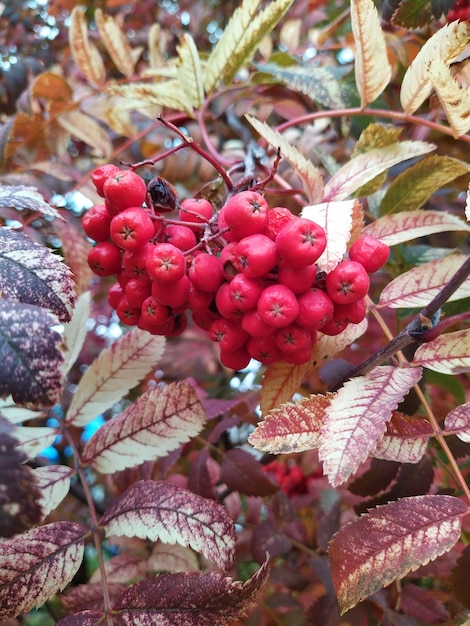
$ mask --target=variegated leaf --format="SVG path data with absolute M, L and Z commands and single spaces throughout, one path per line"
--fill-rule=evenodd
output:
M 44 415 L 44 411 L 35 411 L 18 406 L 14 402 L 11 396 L 4 399 L 0 399 L 0 415 L 8 420 L 10 423 L 15 424 L 22 422 L 26 422 L 37 417 Z
M 69 492 L 71 475 L 74 472 L 68 467 L 60 465 L 52 465 L 50 466 L 40 467 L 33 469 L 36 480 L 38 486 L 41 490 L 42 495 L 40 499 L 40 503 L 42 507 L 44 518 L 52 511 L 56 509 Z
M 400 275 L 385 287 L 381 294 L 379 302 L 380 306 L 388 306 L 392 308 L 410 307 L 410 308 L 426 306 L 449 281 L 455 273 L 462 265 L 466 257 L 460 254 L 453 254 L 447 257 L 418 266 Z M 470 279 L 468 279 L 449 297 L 449 301 L 455 301 L 470 296 Z
M 76 5 L 72 10 L 70 16 L 69 39 L 69 45 L 72 56 L 78 67 L 86 79 L 98 87 L 102 86 L 106 79 L 106 72 L 103 60 L 97 49 L 89 39 L 88 34 L 88 29 L 84 12 L 84 7 Z
M 373 453 L 373 457 L 380 459 L 402 463 L 417 463 L 423 456 L 427 448 L 429 437 L 433 436 L 433 429 L 427 420 L 409 417 L 395 410 L 389 423 L 388 421 L 385 436 L 381 439 Z
M 158 539 L 165 543 L 176 543 L 193 549 L 211 560 L 224 570 L 228 569 L 233 561 L 235 545 L 235 533 L 233 523 L 223 506 L 167 482 L 149 481 L 140 481 L 127 489 L 107 510 L 99 523 L 105 527 L 106 536 L 116 535 L 120 536 L 137 537 L 154 541 Z
M 94 17 L 98 31 L 105 46 L 112 60 L 119 71 L 129 79 L 133 74 L 136 60 L 133 55 L 132 50 L 124 33 L 118 25 L 113 17 L 104 14 L 101 8 L 97 8 L 94 13 Z
M 69 584 L 82 562 L 84 547 L 83 539 L 87 532 L 82 526 L 76 523 L 62 521 L 49 524 L 33 529 L 16 538 L 0 542 L 0 619 L 4 620 L 29 611 L 35 606 L 39 607 Z
M 57 429 L 45 426 L 41 427 L 24 427 L 18 428 L 15 432 L 15 438 L 19 441 L 18 448 L 24 452 L 28 458 L 32 459 L 39 455 L 43 450 L 53 444 L 58 434 Z
M 202 70 L 198 51 L 194 40 L 189 33 L 184 33 L 181 38 L 177 49 L 179 61 L 178 64 L 178 74 L 181 86 L 186 96 L 189 100 L 192 106 L 197 109 L 201 108 L 204 100 L 204 90 Z
M 453 133 L 454 137 L 459 137 L 465 134 L 470 128 L 470 89 L 460 86 L 453 77 L 450 68 L 441 59 L 436 58 L 431 61 L 429 68 L 429 75 L 433 86 L 435 90 Z
M 57 119 L 58 123 L 74 137 L 82 141 L 93 149 L 93 156 L 100 159 L 106 160 L 110 159 L 113 148 L 108 132 L 94 119 L 78 110 L 71 110 L 61 114 Z
M 319 455 L 324 467 L 324 473 L 328 475 L 330 483 L 335 487 L 343 483 L 349 478 L 377 447 L 385 432 L 387 422 L 391 419 L 392 413 L 412 387 L 421 378 L 422 372 L 420 368 L 400 368 L 392 366 L 379 366 L 364 376 L 357 377 L 347 381 L 335 395 L 326 409 L 326 415 L 321 428 Z
M 434 150 L 436 146 L 429 143 L 418 141 L 405 141 L 380 148 L 374 148 L 353 158 L 333 175 L 325 186 L 323 201 L 344 200 L 358 189 L 389 168 L 402 162 L 415 157 L 421 156 Z
M 470 231 L 470 225 L 459 218 L 451 214 L 444 211 L 426 210 L 427 211 L 417 210 L 403 212 L 382 217 L 366 226 L 363 232 L 381 241 L 389 246 L 395 245 L 421 237 L 436 233 L 451 231 Z
M 0 184 L 0 206 L 14 208 L 18 210 L 27 210 L 37 212 L 49 217 L 64 219 L 58 211 L 47 203 L 35 187 L 20 185 L 6 185 Z M 35 163 L 33 169 L 37 169 L 37 163 Z
M 56 622 L 56 626 L 98 626 L 101 622 L 103 618 L 103 613 L 98 611 L 92 610 L 84 610 L 65 617 Z
M 206 418 L 204 409 L 193 387 L 186 382 L 168 384 L 164 389 L 158 388 L 145 393 L 119 415 L 106 423 L 93 435 L 86 445 L 83 454 L 83 460 L 91 464 L 94 469 L 104 474 L 108 474 L 138 465 L 144 462 L 163 457 L 201 432 Z
M 380 23 L 378 13 L 373 0 L 351 0 L 351 22 L 355 45 L 355 71 L 356 85 L 361 98 L 361 106 L 364 107 L 375 100 L 382 92 L 390 81 L 392 69 L 388 60 L 385 39 Z
M 83 346 L 87 332 L 87 324 L 91 311 L 91 294 L 88 290 L 80 295 L 76 302 L 72 318 L 70 322 L 64 325 L 64 343 L 65 347 L 64 356 L 64 366 L 63 370 L 65 376 L 77 359 Z
M 470 329 L 466 329 L 448 333 L 444 333 L 432 341 L 422 344 L 417 350 L 413 359 L 414 364 L 445 374 L 456 375 L 462 373 L 470 372 Z
M 470 443 L 470 403 L 466 403 L 449 412 L 445 419 L 445 430 L 455 434 L 463 441 Z
M 347 200 L 340 202 L 328 202 L 316 205 L 304 207 L 302 211 L 301 216 L 310 220 L 321 226 L 326 233 L 327 243 L 325 250 L 316 263 L 318 267 L 328 273 L 332 271 L 343 258 L 347 250 L 347 245 L 350 239 L 353 225 L 353 217 L 355 210 L 355 205 L 359 205 L 358 200 Z
M 108 348 L 104 349 L 83 375 L 66 415 L 66 421 L 77 426 L 83 426 L 109 408 L 142 380 L 145 376 L 158 362 L 163 352 L 165 344 L 165 337 L 155 336 L 137 328 L 133 330 L 120 338 Z
M 461 518 L 468 510 L 468 505 L 462 500 L 448 495 L 424 495 L 406 498 L 381 506 L 364 515 L 358 520 L 347 525 L 334 535 L 329 547 L 330 561 L 333 583 L 342 614 L 367 597 L 413 570 L 450 550 L 458 540 L 461 532 Z
M 267 124 L 258 120 L 250 115 L 245 115 L 248 121 L 262 137 L 276 149 L 280 149 L 281 157 L 286 159 L 293 168 L 300 179 L 302 183 L 309 202 L 315 204 L 321 201 L 323 193 L 323 180 L 318 169 L 300 152 L 293 146 L 278 132 L 274 130 Z
M 349 325 L 342 333 L 334 336 L 319 334 L 313 348 L 312 357 L 308 363 L 300 365 L 295 365 L 280 361 L 268 366 L 263 378 L 260 399 L 261 412 L 263 416 L 267 415 L 270 411 L 291 400 L 294 394 L 298 391 L 301 384 L 311 371 L 321 367 L 328 359 L 337 354 L 365 333 L 367 326 L 367 320 L 363 320 L 360 324 Z
M 249 436 L 248 441 L 256 448 L 264 452 L 269 452 L 273 454 L 284 454 L 314 449 L 319 445 L 320 430 L 326 411 L 332 399 L 332 395 L 313 395 L 293 403 L 287 403 L 278 408 L 272 410 L 257 426 L 254 432 Z
M 417 110 L 422 103 L 430 96 L 433 87 L 429 71 L 430 64 L 435 59 L 440 59 L 447 65 L 454 61 L 465 49 L 470 41 L 470 24 L 465 21 L 455 21 L 442 27 L 430 38 L 425 43 L 407 70 L 402 81 L 400 96 L 402 106 L 406 113 L 410 114 Z

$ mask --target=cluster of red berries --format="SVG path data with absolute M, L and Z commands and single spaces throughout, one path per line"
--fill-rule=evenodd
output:
M 296 364 L 306 363 L 310 358 L 318 331 L 331 335 L 339 334 L 350 324 L 360 323 L 366 314 L 365 297 L 369 288 L 369 274 L 382 267 L 388 258 L 389 248 L 373 237 L 363 236 L 353 244 L 346 258 L 327 274 L 319 270 L 316 263 L 326 248 L 326 235 L 322 228 L 310 220 L 295 216 L 285 207 L 270 208 L 262 195 L 252 190 L 235 193 L 217 213 L 207 199 L 188 198 L 179 203 L 172 184 L 157 177 L 147 186 L 141 177 L 131 170 L 123 171 L 112 164 L 93 170 L 92 179 L 104 202 L 91 208 L 83 217 L 83 226 L 87 235 L 98 243 L 89 253 L 89 265 L 98 276 L 116 275 L 117 281 L 110 289 L 108 299 L 121 321 L 128 325 L 137 325 L 153 334 L 175 336 L 186 328 L 189 310 L 195 324 L 209 332 L 211 339 L 219 343 L 221 362 L 228 367 L 242 370 L 252 358 L 266 365 L 281 360 Z
M 263 471 L 273 475 L 283 492 L 288 496 L 301 495 L 308 493 L 310 484 L 323 475 L 321 468 L 317 471 L 311 474 L 306 475 L 301 466 L 291 460 L 274 460 L 263 466 Z
M 457 0 L 454 5 L 452 9 L 448 12 L 447 17 L 447 21 L 448 23 L 452 22 L 456 20 L 466 21 L 470 20 L 470 4 L 469 0 Z

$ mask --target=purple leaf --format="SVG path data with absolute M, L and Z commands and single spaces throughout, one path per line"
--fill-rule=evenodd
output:
M 138 537 L 155 541 L 159 539 L 165 543 L 178 543 L 192 548 L 214 562 L 223 569 L 228 569 L 232 565 L 236 538 L 233 523 L 223 506 L 215 502 L 203 498 L 187 490 L 179 488 L 170 483 L 155 481 L 142 481 L 130 487 L 107 510 L 100 523 L 105 526 L 106 535 L 124 535 L 130 537 Z
M 267 473 L 263 471 L 262 466 L 259 461 L 256 460 L 253 455 L 240 448 L 236 448 L 227 451 L 224 455 L 221 466 L 220 477 L 223 482 L 231 489 L 237 491 L 245 495 L 250 495 L 263 497 L 275 493 L 280 487 L 270 479 Z
M 59 347 L 61 337 L 52 327 L 57 321 L 53 315 L 37 306 L 0 300 L 0 361 L 2 365 L 2 375 L 0 379 L 0 398 L 12 394 L 15 403 L 33 408 L 51 406 L 56 403 L 62 388 L 62 369 L 63 357 Z
M 449 615 L 442 603 L 435 596 L 431 591 L 413 584 L 406 584 L 403 588 L 401 596 L 401 610 L 408 615 L 414 617 L 421 622 L 432 624 L 444 623 L 448 621 Z
M 381 506 L 344 527 L 334 536 L 329 549 L 333 582 L 342 613 L 385 586 L 431 560 L 450 550 L 458 540 L 461 532 L 461 518 L 468 510 L 467 505 L 461 500 L 451 496 L 439 495 L 425 495 L 404 499 Z
M 58 592 L 63 590 L 73 578 L 82 562 L 84 547 L 83 539 L 87 531 L 79 524 L 64 521 L 48 524 L 31 530 L 16 538 L 0 542 L 0 621 L 30 611 L 34 606 L 39 607 Z
M 456 563 L 451 573 L 450 580 L 451 589 L 459 602 L 468 609 L 470 609 L 470 545 L 467 545 L 463 550 Z
M 103 586 L 100 582 L 90 583 L 74 586 L 67 590 L 61 597 L 61 603 L 68 612 L 73 613 L 86 610 L 95 611 L 104 611 Z M 107 586 L 108 592 L 111 599 L 117 598 L 125 589 L 125 585 L 117 583 L 111 583 L 108 581 Z
M 68 616 L 60 620 L 56 624 L 56 626 L 96 626 L 103 623 L 103 614 L 97 611 L 86 610 L 76 614 Z

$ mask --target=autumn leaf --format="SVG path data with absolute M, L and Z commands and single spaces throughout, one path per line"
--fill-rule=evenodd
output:
M 71 522 L 59 521 L 30 530 L 18 537 L 0 542 L 0 559 L 2 566 L 0 573 L 0 619 L 4 620 L 29 611 L 35 606 L 39 607 L 68 585 L 81 565 L 84 549 L 84 537 L 87 532 L 81 525 Z
M 97 8 L 94 13 L 94 17 L 98 31 L 105 46 L 112 60 L 119 71 L 129 79 L 133 74 L 136 61 L 134 57 L 132 49 L 125 34 L 118 25 L 113 17 L 104 14 L 101 8 Z
M 420 368 L 399 368 L 392 366 L 378 366 L 366 375 L 357 377 L 347 381 L 335 395 L 325 410 L 326 414 L 321 427 L 320 437 L 319 458 L 323 463 L 324 471 L 333 487 L 337 487 L 348 479 L 376 448 L 385 433 L 386 425 L 391 418 L 393 412 L 412 387 L 421 378 L 422 372 Z
M 223 458 L 220 469 L 220 480 L 226 484 L 228 488 L 240 492 L 241 494 L 262 497 L 271 495 L 278 490 L 278 485 L 270 480 L 268 475 L 264 472 L 260 463 L 253 455 L 240 448 L 234 448 L 225 452 Z
M 87 327 L 86 325 L 91 313 L 91 293 L 88 291 L 81 294 L 77 300 L 71 321 L 64 325 L 64 342 L 65 346 L 64 357 L 65 364 L 63 369 L 64 375 L 67 373 L 76 361 L 82 349 L 87 333 Z
M 155 541 L 159 539 L 165 543 L 178 543 L 183 546 L 190 547 L 212 561 L 225 570 L 231 566 L 233 560 L 235 544 L 235 535 L 233 523 L 223 506 L 213 501 L 201 497 L 187 490 L 179 488 L 169 482 L 147 481 L 140 481 L 127 489 L 107 510 L 99 523 L 104 527 L 107 536 L 122 535 Z
M 458 559 L 456 564 L 451 573 L 450 580 L 450 584 L 452 591 L 459 602 L 468 609 L 470 609 L 470 546 L 466 545 L 463 549 Z
M 65 617 L 56 622 L 56 626 L 98 626 L 103 618 L 103 613 L 98 611 L 92 610 L 85 610 Z
M 27 210 L 39 213 L 48 217 L 64 219 L 62 215 L 54 208 L 47 203 L 35 187 L 20 185 L 6 185 L 0 184 L 0 206 L 14 208 L 18 210 Z
M 449 333 L 445 333 L 431 341 L 423 344 L 416 350 L 412 363 L 445 374 L 456 375 L 460 373 L 465 373 L 470 371 L 470 329 L 465 329 Z
M 416 463 L 422 458 L 426 451 L 429 439 L 435 433 L 428 421 L 422 418 L 412 418 L 397 411 L 394 411 L 391 420 L 387 424 L 385 433 L 372 454 L 375 458 L 402 463 Z
M 447 117 L 448 122 L 453 132 L 454 137 L 457 138 L 465 134 L 470 128 L 470 90 L 460 85 L 453 77 L 450 68 L 440 58 L 436 58 L 431 61 L 429 68 L 429 75 L 433 86 L 439 99 L 441 105 Z
M 170 452 L 200 433 L 205 423 L 205 411 L 193 387 L 185 382 L 168 384 L 164 389 L 158 388 L 143 394 L 131 405 L 120 414 L 103 425 L 91 438 L 86 445 L 83 454 L 84 462 L 90 463 L 95 470 L 105 474 L 113 473 L 152 460 L 163 457 Z
M 468 511 L 466 503 L 455 497 L 443 495 L 424 495 L 406 498 L 379 507 L 364 515 L 358 520 L 347 525 L 334 535 L 329 548 L 332 577 L 342 614 L 365 598 L 397 579 L 403 577 L 409 572 L 450 550 L 458 540 L 461 532 L 461 517 Z
M 15 438 L 18 440 L 17 447 L 23 451 L 29 459 L 33 459 L 43 451 L 47 447 L 52 446 L 58 434 L 57 428 L 42 426 L 35 427 L 33 426 L 26 426 L 18 429 L 15 433 Z
M 107 160 L 111 158 L 113 146 L 108 133 L 97 121 L 88 115 L 76 109 L 62 113 L 56 121 L 74 137 L 82 141 L 93 149 L 93 157 L 100 159 Z
M 463 441 L 470 442 L 470 403 L 466 403 L 452 410 L 447 414 L 444 425 L 446 432 L 455 434 Z
M 143 106 L 156 105 L 163 107 L 167 107 L 171 109 L 184 111 L 191 115 L 193 114 L 192 107 L 178 79 L 170 79 L 163 83 L 150 84 L 146 83 L 112 84 L 107 87 L 107 94 L 121 96 L 126 102 L 126 107 L 134 109 L 139 109 Z
M 356 83 L 361 99 L 361 108 L 375 100 L 382 92 L 391 80 L 392 69 L 388 61 L 385 38 L 381 28 L 378 13 L 373 0 L 351 0 L 351 22 L 355 45 L 355 73 Z
M 50 466 L 38 467 L 33 470 L 34 474 L 34 479 L 38 487 L 41 491 L 41 496 L 39 501 L 42 507 L 43 515 L 44 518 L 52 511 L 56 510 L 59 505 L 69 492 L 71 476 L 73 472 L 70 468 L 60 465 L 48 465 Z
M 31 240 L 23 234 L 6 228 L 0 228 L 0 292 L 2 297 L 17 302 L 40 306 L 51 311 L 62 321 L 70 321 L 75 298 L 74 283 L 71 276 L 71 272 L 58 255 L 54 254 L 47 248 Z
M 109 348 L 104 349 L 83 375 L 67 412 L 66 421 L 78 426 L 83 426 L 109 408 L 120 399 L 133 387 L 137 385 L 158 362 L 163 352 L 165 341 L 163 337 L 151 335 L 145 331 L 135 328 L 112 344 Z
M 99 87 L 103 85 L 106 79 L 106 73 L 104 63 L 102 58 L 96 47 L 89 39 L 87 25 L 83 7 L 79 6 L 75 6 L 72 10 L 70 15 L 69 38 L 69 45 L 73 59 L 84 76 L 89 81 Z
M 184 33 L 181 37 L 180 42 L 177 48 L 178 56 L 178 75 L 182 89 L 194 108 L 200 109 L 204 101 L 204 87 L 203 82 L 202 69 L 198 51 L 194 40 L 189 33 Z

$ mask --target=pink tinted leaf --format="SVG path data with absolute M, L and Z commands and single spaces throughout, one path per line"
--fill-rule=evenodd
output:
M 199 570 L 199 566 L 198 559 L 194 552 L 190 549 L 177 544 L 166 544 L 158 541 L 154 546 L 151 554 L 147 560 L 147 566 L 149 571 L 186 572 L 195 572 Z
M 86 610 L 75 614 L 67 616 L 56 623 L 56 626 L 98 626 L 98 624 L 102 623 L 103 618 L 103 614 L 97 611 Z
M 275 493 L 278 489 L 278 485 L 271 480 L 268 475 L 263 471 L 261 463 L 255 459 L 253 455 L 239 448 L 235 448 L 225 452 L 223 458 L 220 470 L 220 479 L 232 490 L 238 491 L 242 494 L 262 497 Z
M 169 452 L 178 448 L 182 443 L 186 443 L 194 436 L 200 433 L 205 423 L 205 412 L 194 388 L 185 382 L 170 384 L 163 388 L 157 388 L 141 395 L 138 399 L 118 416 L 105 423 L 91 438 L 84 449 L 83 460 L 91 464 L 94 469 L 105 474 L 113 473 L 152 460 L 163 457 Z
M 274 454 L 281 454 L 304 451 L 317 448 L 319 444 L 320 430 L 327 409 L 334 395 L 325 396 L 317 394 L 293 403 L 283 404 L 279 409 L 274 409 L 257 426 L 254 432 L 248 437 L 248 441 L 257 449 Z
M 391 420 L 387 425 L 385 435 L 379 443 L 373 453 L 375 458 L 404 463 L 415 463 L 419 461 L 425 453 L 429 439 L 433 434 L 433 429 L 427 420 L 423 419 L 412 418 L 394 410 Z
M 217 498 L 215 484 L 219 477 L 220 471 L 214 477 L 215 471 L 209 471 L 209 465 L 212 459 L 207 448 L 203 448 L 202 450 L 198 451 L 191 463 L 190 470 L 188 477 L 188 487 L 192 492 L 209 499 L 216 500 Z
M 43 509 L 43 517 L 47 516 L 50 512 L 56 509 L 69 492 L 72 470 L 66 466 L 56 465 L 58 466 L 50 465 L 52 466 L 39 467 L 34 469 L 34 475 L 38 486 L 41 490 L 41 497 L 40 502 Z
M 189 546 L 224 569 L 228 569 L 232 563 L 235 544 L 235 534 L 233 523 L 223 506 L 215 502 L 203 498 L 185 489 L 181 489 L 170 483 L 155 481 L 140 481 L 126 490 L 108 509 L 102 518 L 100 524 L 104 525 L 107 536 L 122 535 L 155 541 L 159 539 L 165 543 L 177 543 L 183 546 Z
M 451 496 L 441 495 L 425 495 L 407 498 L 381 506 L 344 527 L 334 536 L 329 549 L 333 582 L 342 613 L 385 586 L 431 560 L 450 550 L 459 538 L 461 530 L 461 518 L 469 509 L 463 501 Z
M 419 620 L 429 624 L 435 624 L 447 622 L 450 616 L 442 603 L 430 590 L 412 584 L 408 584 L 403 587 L 401 595 L 401 611 Z
M 464 404 L 449 412 L 445 419 L 445 431 L 455 434 L 463 441 L 469 443 L 470 441 L 470 402 Z
M 103 587 L 100 581 L 99 583 L 90 583 L 73 586 L 61 595 L 61 603 L 68 612 L 75 612 L 87 610 L 104 611 Z M 108 582 L 107 588 L 109 595 L 112 599 L 118 597 L 126 587 L 122 584 Z
M 246 615 L 247 611 L 254 606 L 260 593 L 267 581 L 269 569 L 266 563 L 246 582 L 234 581 L 217 573 L 201 574 L 197 573 L 189 574 L 178 573 L 174 574 L 165 574 L 135 583 L 125 590 L 112 609 L 117 612 L 127 626 L 151 626 L 152 624 L 160 626 L 224 626 Z
M 387 422 L 391 419 L 392 413 L 414 384 L 418 382 L 422 374 L 421 369 L 407 368 L 398 368 L 391 366 L 378 366 L 367 374 L 348 381 L 335 395 L 326 409 L 326 414 L 321 427 L 319 457 L 324 465 L 324 473 L 328 475 L 330 483 L 334 486 L 340 485 L 349 478 L 374 450 L 384 434 Z
M 80 566 L 83 557 L 85 529 L 79 524 L 64 521 L 49 524 L 33 529 L 16 538 L 0 542 L 0 619 L 6 619 L 30 611 L 34 606 L 39 607 L 58 592 L 63 590 L 72 579 Z
M 70 270 L 63 262 L 62 258 L 56 254 L 52 253 L 50 249 L 31 240 L 23 234 L 6 228 L 0 228 L 0 290 L 3 297 L 13 301 L 34 305 L 49 310 L 57 316 L 60 321 L 66 322 L 70 320 L 75 299 L 75 287 Z
M 429 303 L 448 282 L 467 258 L 461 254 L 453 254 L 442 259 L 432 261 L 412 269 L 400 275 L 387 285 L 382 292 L 379 302 L 380 305 L 395 308 L 407 307 L 411 308 L 424 306 Z M 454 301 L 470 296 L 470 279 L 468 279 L 450 296 L 449 301 Z
M 441 373 L 455 375 L 468 372 L 470 371 L 470 333 L 468 329 L 442 334 L 432 341 L 422 344 L 417 350 L 413 359 L 413 363 Z

